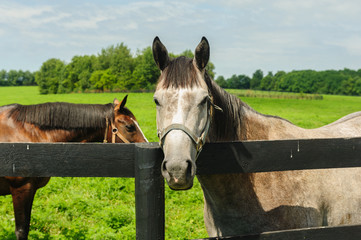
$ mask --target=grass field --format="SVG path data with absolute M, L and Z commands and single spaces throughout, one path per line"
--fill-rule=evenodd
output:
M 135 239 L 135 224 L 134 179 L 100 178 L 52 178 L 49 184 L 38 191 L 34 202 L 31 226 L 30 239 Z M 246 97 L 241 99 L 261 113 L 281 116 L 302 127 L 309 128 L 318 127 L 329 123 L 349 113 L 361 110 L 361 97 L 334 96 L 324 95 L 322 100 L 279 99 L 275 98 L 254 98 Z M 178 192 L 170 190 L 166 186 L 166 239 L 180 239 L 199 238 L 207 236 L 203 222 L 203 197 L 198 181 L 191 190 Z M 124 97 L 125 93 L 40 95 L 35 87 L 0 87 L 0 105 L 15 103 L 26 104 L 33 104 L 50 101 L 64 101 L 76 103 L 110 103 L 116 97 L 120 99 Z M 158 140 L 156 135 L 155 110 L 152 93 L 129 93 L 127 105 L 136 116 L 148 140 L 153 142 Z M 15 239 L 14 230 L 14 219 L 10 196 L 0 197 L 0 239 Z M 231 90 L 236 94 L 242 94 L 236 91 Z

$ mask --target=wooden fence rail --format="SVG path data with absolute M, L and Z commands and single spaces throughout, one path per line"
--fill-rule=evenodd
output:
M 0 176 L 47 177 L 128 177 L 135 178 L 136 222 L 137 239 L 164 239 L 164 182 L 160 172 L 160 166 L 163 154 L 157 143 L 117 144 L 85 143 L 0 143 Z M 203 175 L 210 174 L 219 174 L 245 172 L 256 172 L 353 167 L 361 167 L 361 138 L 350 138 L 346 139 L 321 139 L 299 140 L 253 141 L 217 143 L 207 143 L 197 162 L 197 174 Z M 349 234 L 351 238 L 343 239 L 360 239 L 360 226 L 349 226 L 336 228 L 326 228 L 286 231 L 278 235 L 263 234 L 255 236 L 251 236 L 247 239 L 283 239 L 289 239 L 287 234 L 294 232 L 295 239 L 304 239 L 305 235 L 315 231 L 309 239 L 324 239 L 324 234 L 328 232 L 332 236 L 338 236 L 332 232 L 345 229 L 349 232 L 358 232 L 359 234 Z M 246 239 L 244 237 L 226 238 L 227 239 Z

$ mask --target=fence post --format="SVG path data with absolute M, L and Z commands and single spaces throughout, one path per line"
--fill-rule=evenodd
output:
M 160 170 L 161 162 L 163 158 L 163 154 L 159 147 L 159 143 L 141 143 L 136 144 L 135 153 L 135 191 L 136 213 L 136 239 L 143 240 L 147 239 L 152 240 L 156 239 L 163 240 L 164 236 L 164 181 Z

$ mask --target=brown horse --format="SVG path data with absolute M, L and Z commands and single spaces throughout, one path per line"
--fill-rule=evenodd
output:
M 196 169 L 195 162 L 205 140 L 209 142 L 244 140 L 259 140 L 348 137 L 361 137 L 361 112 L 357 112 L 344 117 L 335 122 L 317 129 L 303 129 L 279 117 L 260 114 L 236 97 L 231 95 L 218 86 L 208 75 L 205 68 L 209 59 L 210 51 L 208 41 L 203 37 L 196 49 L 194 59 L 183 57 L 170 60 L 166 48 L 156 37 L 153 43 L 153 53 L 155 61 L 161 71 L 154 98 L 157 108 L 157 125 L 160 141 L 164 154 L 164 158 L 161 169 L 163 175 L 172 189 L 181 190 L 191 188 Z M 203 190 L 205 203 L 204 216 L 206 228 L 210 236 L 222 236 L 251 234 L 284 229 L 361 223 L 361 168 L 346 168 L 344 169 L 333 169 L 242 174 L 208 175 L 197 176 Z M 219 164 L 225 164 L 220 159 Z
M 135 117 L 129 109 L 125 107 L 127 95 L 120 103 L 116 98 L 112 104 L 101 105 L 91 104 L 53 103 L 47 103 L 35 105 L 24 105 L 14 104 L 0 107 L 0 142 L 111 142 L 124 143 L 135 142 L 148 142 L 138 124 Z M 16 227 L 15 231 L 17 239 L 27 239 L 28 236 L 32 205 L 35 194 L 38 188 L 45 186 L 49 182 L 49 177 L 34 178 L 26 177 L 0 177 L 0 195 L 12 195 L 14 210 Z

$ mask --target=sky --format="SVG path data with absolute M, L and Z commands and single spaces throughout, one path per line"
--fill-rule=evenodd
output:
M 210 61 L 214 62 L 216 75 L 228 78 L 234 74 L 244 74 L 251 76 L 259 68 L 266 74 L 270 72 L 300 70 L 308 69 L 319 70 L 350 68 L 356 70 L 361 69 L 361 0 L 307 0 L 297 1 L 275 0 L 213 0 L 139 1 L 105 0 L 84 1 L 26 0 L 0 0 L 0 69 L 37 71 L 45 61 L 51 58 L 57 58 L 69 63 L 74 56 L 98 54 L 104 48 L 121 43 L 125 44 L 133 54 L 151 45 L 155 36 L 158 36 L 170 52 L 178 54 L 188 49 L 193 51 L 204 35 L 210 43 L 211 53 Z

